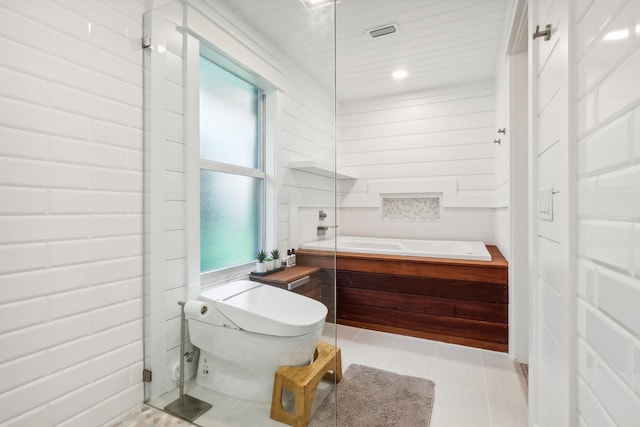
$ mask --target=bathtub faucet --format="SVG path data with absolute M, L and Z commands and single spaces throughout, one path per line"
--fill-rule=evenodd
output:
M 328 230 L 331 228 L 335 228 L 339 227 L 337 225 L 331 226 L 324 226 L 320 225 L 322 226 L 317 226 L 317 236 L 324 236 L 327 230 Z

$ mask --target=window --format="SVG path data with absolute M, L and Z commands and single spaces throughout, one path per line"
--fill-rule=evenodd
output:
M 263 157 L 264 145 L 262 134 L 263 124 L 263 96 L 261 90 L 201 56 L 200 61 L 199 115 L 200 135 L 200 272 L 204 273 L 253 262 L 255 252 L 263 246 L 264 226 L 265 173 Z

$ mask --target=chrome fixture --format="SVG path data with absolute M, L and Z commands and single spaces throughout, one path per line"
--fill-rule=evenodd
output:
M 319 213 L 319 221 L 323 221 L 327 217 L 327 213 L 322 210 L 320 210 Z
M 495 138 L 497 139 L 494 139 L 493 143 L 496 143 L 500 145 L 501 143 L 501 139 L 499 138 Z
M 184 382 L 185 356 L 190 363 L 193 359 L 194 352 L 189 352 L 185 353 L 185 302 L 179 301 L 178 303 L 181 307 L 180 351 L 179 397 L 164 408 L 165 411 L 189 421 L 193 421 L 198 417 L 213 407 L 212 405 L 189 395 L 184 395 Z
M 534 40 L 540 37 L 544 37 L 545 42 L 546 41 L 550 40 L 551 36 L 551 26 L 552 25 L 548 24 L 545 26 L 545 30 L 540 30 L 540 26 L 538 25 L 536 26 L 536 30 L 533 34 L 533 40 Z
M 499 128 L 497 132 L 498 134 L 502 134 L 505 135 L 506 133 L 506 128 Z

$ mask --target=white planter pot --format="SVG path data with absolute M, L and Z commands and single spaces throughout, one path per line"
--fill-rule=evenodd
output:
M 267 261 L 263 262 L 266 264 L 267 271 L 270 271 L 274 269 L 274 262 L 272 259 L 271 261 Z
M 274 269 L 277 269 L 282 267 L 282 264 L 280 259 L 274 259 Z
M 263 273 L 267 271 L 267 264 L 264 262 L 256 262 L 256 272 L 259 273 Z

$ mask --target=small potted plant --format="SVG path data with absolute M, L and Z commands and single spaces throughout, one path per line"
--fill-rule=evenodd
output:
M 256 252 L 256 272 L 259 273 L 263 273 L 267 271 L 267 263 L 266 265 L 265 260 L 267 257 L 267 253 L 263 250 L 261 249 Z
M 274 262 L 274 269 L 276 269 L 281 268 L 282 265 L 280 257 L 280 253 L 279 253 L 278 249 L 273 249 L 271 252 L 271 257 L 273 258 Z
M 267 271 L 272 271 L 274 268 L 274 261 L 271 257 L 267 256 L 264 261 L 267 267 Z

